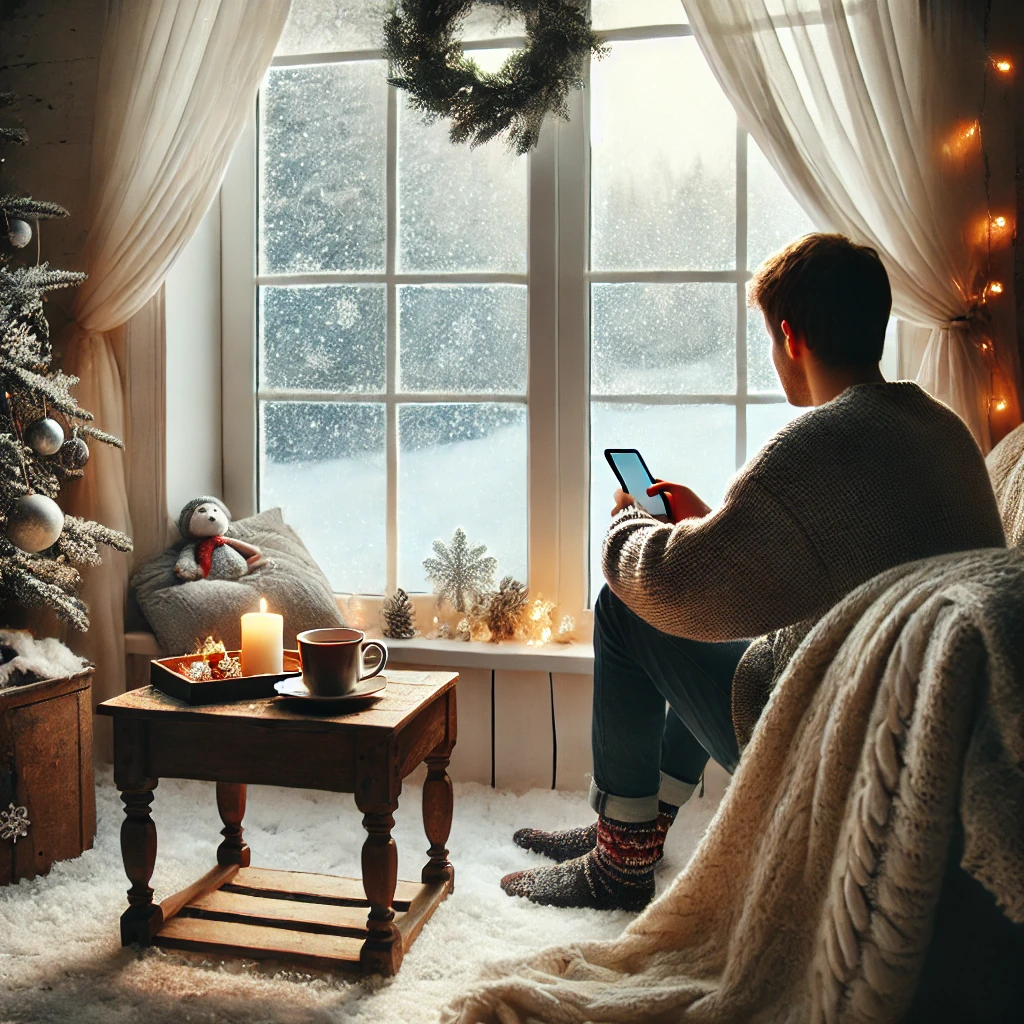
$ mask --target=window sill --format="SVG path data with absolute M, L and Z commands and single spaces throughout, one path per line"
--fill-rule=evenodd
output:
M 593 648 L 591 643 L 555 644 L 532 646 L 522 642 L 511 641 L 499 644 L 483 642 L 444 640 L 428 640 L 421 637 L 409 640 L 386 640 L 390 664 L 451 668 L 477 668 L 591 675 L 593 671 Z M 162 656 L 152 633 L 130 632 L 125 634 L 125 654 L 144 656 L 153 660 Z

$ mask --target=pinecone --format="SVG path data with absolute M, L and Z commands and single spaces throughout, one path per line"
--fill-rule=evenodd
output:
M 385 600 L 382 609 L 382 630 L 384 637 L 392 639 L 410 639 L 419 634 L 414 625 L 414 610 L 408 595 L 403 589 L 399 588 L 395 594 Z
M 526 586 L 509 575 L 501 580 L 498 590 L 490 596 L 487 607 L 486 623 L 491 633 L 491 638 L 493 642 L 511 639 L 521 624 L 528 599 Z

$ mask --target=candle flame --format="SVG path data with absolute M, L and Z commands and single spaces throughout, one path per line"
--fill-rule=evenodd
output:
M 266 598 L 261 596 L 260 603 L 260 613 L 266 613 L 268 608 Z

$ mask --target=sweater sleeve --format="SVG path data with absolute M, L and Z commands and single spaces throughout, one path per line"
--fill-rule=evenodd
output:
M 615 518 L 603 545 L 603 570 L 611 590 L 641 618 L 665 633 L 708 642 L 754 637 L 822 612 L 838 597 L 824 562 L 794 516 L 755 477 L 737 477 L 721 507 L 700 520 L 687 520 L 674 525 L 662 524 L 637 508 L 626 509 Z

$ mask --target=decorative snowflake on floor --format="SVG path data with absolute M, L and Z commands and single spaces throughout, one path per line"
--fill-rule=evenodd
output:
M 468 546 L 465 531 L 460 527 L 455 530 L 450 546 L 446 546 L 439 540 L 435 540 L 432 546 L 436 557 L 424 559 L 423 565 L 428 579 L 432 582 L 435 593 L 441 598 L 449 601 L 456 611 L 464 613 L 468 610 L 467 601 L 473 602 L 493 588 L 497 559 L 486 555 L 486 545 Z
M 0 840 L 11 840 L 16 844 L 18 838 L 27 836 L 29 827 L 31 823 L 27 815 L 27 808 L 23 806 L 17 808 L 12 802 L 7 811 L 0 811 Z

